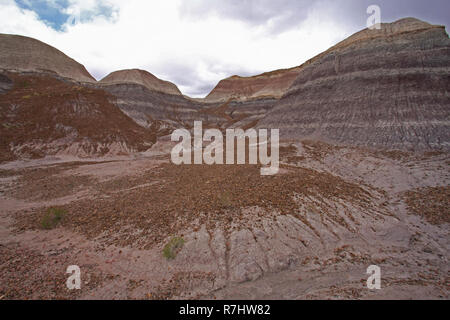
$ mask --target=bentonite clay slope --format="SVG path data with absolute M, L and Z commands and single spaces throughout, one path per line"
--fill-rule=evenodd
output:
M 27 71 L 38 72 L 55 73 L 60 76 L 82 82 L 97 82 L 88 72 L 85 67 L 69 57 L 57 49 L 35 39 L 27 37 L 15 35 L 0 34 L 0 69 L 12 71 L 29 72 Z
M 191 122 L 195 119 L 197 110 L 191 100 L 185 98 L 179 90 L 177 86 L 172 83 L 160 79 L 148 72 L 142 70 L 134 69 L 114 72 L 103 79 L 99 82 L 100 87 L 116 97 L 115 104 L 127 115 L 135 121 L 139 125 L 154 131 L 159 135 L 166 135 L 174 128 L 184 126 L 183 121 L 188 120 Z
M 139 84 L 144 86 L 150 90 L 156 91 L 168 94 L 177 95 L 182 95 L 182 94 L 176 85 L 170 82 L 162 80 L 156 77 L 150 73 L 146 71 L 137 69 L 132 69 L 130 70 L 123 70 L 114 72 L 110 74 L 101 80 L 100 83 L 108 85 L 115 84 L 121 84 L 130 83 Z
M 274 104 L 276 100 L 272 98 L 263 98 L 244 101 L 224 101 L 210 102 L 200 99 L 191 99 L 182 95 L 175 85 L 159 79 L 145 71 L 135 69 L 115 72 L 99 82 L 100 87 L 116 97 L 115 103 L 121 110 L 141 126 L 155 130 L 161 135 L 167 134 L 175 128 L 190 128 L 197 119 L 204 122 L 205 127 L 214 127 L 225 128 L 235 124 L 246 126 L 261 118 Z
M 203 109 L 207 108 L 207 104 L 200 103 L 186 98 L 182 94 L 177 95 L 151 89 L 141 84 L 130 82 L 117 82 L 117 83 L 99 86 L 104 90 L 116 98 L 113 103 L 138 124 L 143 127 L 150 128 L 157 130 L 160 134 L 165 135 L 175 128 L 187 127 L 192 126 L 195 120 L 200 120 L 210 122 L 216 124 L 222 119 L 214 115 L 208 116 L 201 113 Z
M 26 158 L 40 158 L 48 155 L 88 157 L 111 155 L 122 155 L 145 151 L 151 147 L 156 140 L 154 133 L 139 126 L 109 101 L 114 100 L 106 91 L 87 86 L 83 86 L 51 76 L 42 74 L 22 75 L 16 73 L 0 74 L 0 82 L 11 88 L 0 95 L 0 162 Z
M 251 77 L 245 77 L 235 76 L 222 80 L 218 84 L 205 99 L 205 101 L 212 102 L 222 102 L 230 100 L 243 101 L 260 98 L 274 98 L 279 99 L 287 90 L 292 84 L 297 77 L 300 70 L 299 66 L 294 68 L 274 71 Z
M 267 111 L 271 109 L 277 100 L 275 99 L 262 99 L 243 101 L 239 101 L 215 102 L 209 103 L 188 99 L 181 95 L 174 95 L 156 91 L 150 90 L 144 86 L 132 83 L 122 83 L 101 87 L 116 98 L 114 103 L 126 114 L 138 124 L 144 127 L 157 130 L 158 135 L 165 135 L 178 128 L 191 128 L 195 121 L 203 121 L 204 127 L 227 128 L 232 126 L 251 127 L 255 125 L 257 121 L 263 117 Z
M 304 64 L 295 82 L 285 95 L 257 126 L 261 127 L 278 128 L 282 138 L 316 138 L 339 143 L 405 149 L 450 149 L 450 41 L 444 27 L 436 26 L 411 18 L 406 18 L 390 24 L 382 24 L 381 30 L 365 30 L 358 33 Z

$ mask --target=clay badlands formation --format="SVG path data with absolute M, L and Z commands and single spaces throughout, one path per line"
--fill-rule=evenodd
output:
M 301 67 L 290 68 L 292 69 L 279 70 L 252 77 L 245 77 L 235 76 L 222 80 L 205 99 L 207 101 L 214 101 L 212 102 L 233 100 L 244 101 L 252 99 L 265 98 L 281 98 L 293 83 L 299 74 Z
M 95 80 L 82 65 L 67 56 L 58 50 L 40 41 L 31 38 L 14 35 L 0 34 L 0 69 L 4 69 L 21 72 L 38 72 L 45 73 L 49 72 L 67 78 L 82 82 L 95 82 Z
M 363 30 L 300 66 L 251 77 L 234 76 L 221 81 L 205 99 L 192 99 L 181 94 L 176 85 L 138 69 L 114 72 L 97 82 L 83 66 L 56 49 L 31 38 L 0 34 L 0 299 L 111 298 L 165 299 L 187 298 L 302 299 L 449 298 L 449 280 L 450 154 L 450 40 L 444 28 L 410 18 L 383 25 L 381 30 Z M 218 166 L 174 166 L 170 161 L 170 132 L 180 128 L 191 129 L 195 120 L 203 121 L 203 128 L 278 128 L 282 137 L 280 174 L 261 178 L 259 166 L 246 165 Z M 67 267 L 75 263 L 82 268 L 82 290 L 69 291 L 65 285 Z M 371 264 L 382 268 L 382 290 L 368 290 L 366 270 Z
M 139 84 L 152 91 L 156 91 L 168 94 L 175 95 L 181 95 L 181 93 L 177 86 L 170 82 L 159 79 L 153 75 L 146 71 L 135 69 L 131 70 L 127 70 L 117 71 L 110 74 L 100 81 L 101 84 L 109 85 L 130 83 L 133 84 Z
M 450 41 L 444 27 L 436 26 L 413 19 L 404 19 L 391 24 L 383 24 L 382 30 L 365 30 L 350 37 L 302 66 L 300 73 L 285 95 L 259 124 L 259 126 L 280 128 L 286 138 L 306 137 L 353 145 L 379 146 L 402 149 L 449 149 L 450 133 L 449 127 L 450 55 Z

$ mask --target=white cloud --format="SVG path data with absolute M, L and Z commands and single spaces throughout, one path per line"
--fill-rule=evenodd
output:
M 48 27 L 33 11 L 19 9 L 13 0 L 0 0 L 0 32 L 19 34 L 33 37 L 45 42 L 61 50 L 84 65 L 98 79 L 115 70 L 127 68 L 143 68 L 159 77 L 175 82 L 185 94 L 197 96 L 204 95 L 220 80 L 235 73 L 246 74 L 255 74 L 276 69 L 296 66 L 329 47 L 351 33 L 342 22 L 327 19 L 326 9 L 319 12 L 311 6 L 305 19 L 275 34 L 271 27 L 271 22 L 251 25 L 242 21 L 216 15 L 204 15 L 197 19 L 186 17 L 181 9 L 181 0 L 168 1 L 114 0 L 101 1 L 97 0 L 69 0 L 69 7 L 63 10 L 67 13 L 95 12 L 95 15 L 74 25 L 66 24 L 61 32 Z M 101 15 L 101 8 L 112 8 L 112 16 Z

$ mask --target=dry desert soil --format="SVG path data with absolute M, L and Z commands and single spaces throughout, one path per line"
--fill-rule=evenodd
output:
M 103 159 L 50 158 L 3 163 L 0 168 L 0 299 L 414 299 L 449 299 L 450 158 L 447 153 L 412 153 L 396 151 L 385 152 L 356 147 L 340 147 L 313 141 L 285 141 L 281 149 L 282 164 L 279 175 L 262 177 L 257 166 L 192 166 L 171 164 L 169 154 L 171 143 L 160 141 L 149 151 L 138 156 Z M 368 290 L 366 270 L 371 264 L 381 267 L 381 290 Z M 77 264 L 81 270 L 81 290 L 68 290 L 66 268 Z M 56 218 L 48 215 L 55 212 L 62 213 Z M 168 250 L 167 244 L 176 244 L 176 248 Z

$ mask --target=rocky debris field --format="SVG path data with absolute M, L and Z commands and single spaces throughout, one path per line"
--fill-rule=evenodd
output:
M 208 166 L 204 165 L 176 166 L 171 164 L 168 156 L 109 161 L 104 160 L 67 162 L 10 162 L 0 166 L 0 248 L 1 262 L 0 299 L 174 299 L 179 298 L 308 299 L 449 298 L 448 240 L 449 158 L 446 153 L 411 153 L 403 151 L 378 151 L 362 148 L 341 147 L 313 141 L 285 142 L 281 148 L 282 164 L 278 175 L 266 177 L 260 175 L 259 166 Z M 69 291 L 66 287 L 66 268 L 70 265 L 79 265 L 82 273 L 82 290 Z M 382 268 L 382 289 L 373 291 L 366 288 L 366 268 L 374 264 Z
M 450 189 L 449 185 L 444 187 L 427 187 L 407 192 L 405 195 L 406 199 L 405 201 L 408 206 L 409 211 L 415 214 L 424 216 L 426 220 L 433 224 L 450 223 Z

